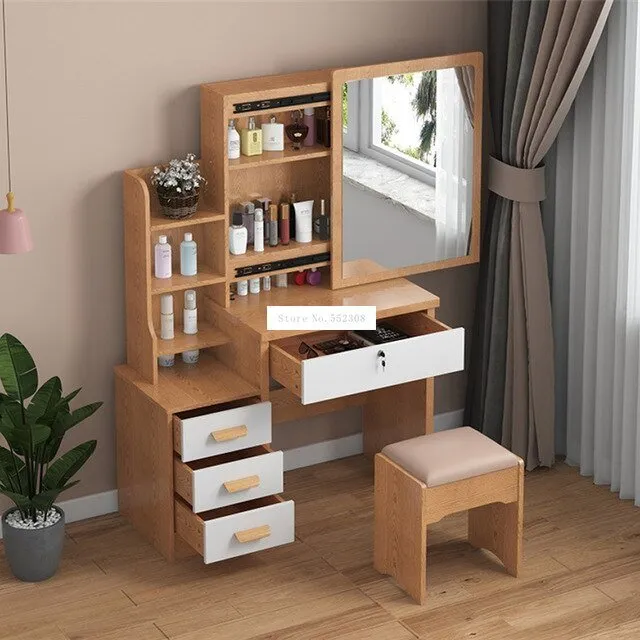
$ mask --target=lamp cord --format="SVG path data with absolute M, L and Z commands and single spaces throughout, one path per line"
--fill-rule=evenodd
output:
M 11 165 L 9 117 L 8 75 L 7 42 L 6 17 L 6 13 L 5 0 L 2 0 L 2 27 L 3 37 L 4 75 L 5 103 L 6 129 L 7 164 L 8 172 L 8 178 L 9 192 L 12 192 L 11 169 Z

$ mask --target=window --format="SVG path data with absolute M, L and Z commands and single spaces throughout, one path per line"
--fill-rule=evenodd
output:
M 435 185 L 435 131 L 436 71 L 427 71 L 422 73 L 406 74 L 368 79 L 347 83 L 343 89 L 344 146 L 351 150 L 371 157 L 380 162 L 431 185 Z

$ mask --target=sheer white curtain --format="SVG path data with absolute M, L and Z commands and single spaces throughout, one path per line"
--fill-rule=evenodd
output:
M 436 193 L 435 200 L 436 222 L 436 247 L 437 259 L 442 259 L 466 255 L 471 214 L 472 195 L 473 147 L 473 130 L 454 68 L 437 71 L 436 96 L 436 107 L 437 121 L 435 146 L 436 152 Z
M 604 38 L 600 41 L 590 71 L 577 96 L 572 116 L 567 119 L 556 146 L 552 286 L 553 321 L 556 346 L 558 420 L 565 423 L 567 462 L 580 465 L 581 474 L 593 476 L 595 484 L 609 485 L 624 498 L 632 498 L 640 505 L 640 82 L 640 25 L 637 2 L 621 0 L 614 3 Z

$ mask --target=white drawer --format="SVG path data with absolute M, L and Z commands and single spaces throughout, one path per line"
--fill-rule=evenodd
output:
M 303 405 L 428 378 L 464 369 L 464 328 L 452 329 L 423 313 L 414 313 L 388 319 L 389 324 L 403 330 L 412 337 L 397 341 L 336 354 L 307 358 L 299 354 L 300 342 L 313 343 L 337 337 L 336 333 L 324 332 L 287 338 L 270 344 L 270 375 L 300 398 Z
M 184 462 L 215 456 L 237 450 L 271 442 L 271 402 L 260 402 L 209 413 L 196 412 L 188 417 L 174 417 L 174 448 Z
M 263 445 L 212 458 L 186 463 L 174 459 L 174 490 L 191 505 L 196 513 L 283 492 L 283 451 L 271 451 L 268 446 Z
M 283 501 L 278 495 L 269 497 L 201 514 L 194 514 L 185 504 L 178 500 L 175 504 L 175 516 L 176 532 L 197 551 L 203 556 L 205 563 L 210 563 L 293 542 L 294 538 L 294 501 Z

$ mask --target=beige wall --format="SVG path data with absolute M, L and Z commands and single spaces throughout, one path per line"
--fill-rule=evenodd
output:
M 124 168 L 149 165 L 199 148 L 198 85 L 203 82 L 323 67 L 363 64 L 485 48 L 486 2 L 302 2 L 298 3 L 142 2 L 7 2 L 10 123 L 14 187 L 18 203 L 30 216 L 36 247 L 33 253 L 20 256 L 0 256 L 0 330 L 15 333 L 33 352 L 43 380 L 57 373 L 68 390 L 83 384 L 85 401 L 105 400 L 105 407 L 89 423 L 69 436 L 69 445 L 92 436 L 100 440 L 97 452 L 82 474 L 82 484 L 66 498 L 115 488 L 114 429 L 112 367 L 124 358 L 123 268 L 120 173 Z M 423 282 L 443 297 L 443 317 L 453 323 L 469 325 L 475 290 L 475 267 L 426 277 Z M 317 419 L 306 425 L 286 425 L 277 444 L 299 445 L 321 437 L 328 427 L 332 436 L 357 429 L 357 410 L 332 419 Z M 464 377 L 450 377 L 438 382 L 437 411 L 448 411 L 463 406 Z M 2 157 L 0 189 L 6 191 L 6 159 Z M 299 21 L 307 19 L 313 28 L 300 30 Z

